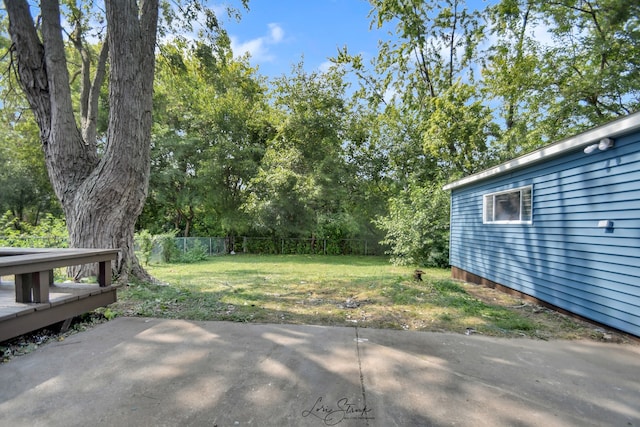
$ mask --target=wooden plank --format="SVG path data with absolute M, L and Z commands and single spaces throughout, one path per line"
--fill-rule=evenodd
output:
M 48 249 L 44 250 L 31 248 L 0 248 L 0 276 L 13 274 L 16 278 L 16 302 L 47 302 L 49 286 L 53 284 L 53 268 L 84 264 L 98 263 L 98 282 L 101 287 L 107 287 L 111 285 L 111 260 L 116 260 L 119 250 L 115 249 Z
M 16 313 L 17 317 L 19 317 L 32 314 L 34 312 L 37 310 L 37 305 L 33 304 L 35 305 L 30 305 L 27 307 Z
M 18 302 L 25 302 L 23 303 L 31 302 L 31 274 L 29 273 L 15 275 L 15 301 Z
M 16 317 L 11 317 L 0 322 L 0 341 L 4 341 L 15 337 L 85 313 L 99 307 L 106 306 L 117 301 L 116 288 L 110 286 L 109 291 L 91 297 L 73 301 L 65 304 L 53 306 L 49 309 L 45 310 L 34 310 Z
M 0 322 L 4 321 L 5 320 L 17 317 L 17 314 L 15 310 L 9 307 L 0 307 Z
M 0 276 L 5 275 L 13 275 L 38 271 L 51 270 L 55 268 L 85 264 L 111 261 L 116 259 L 119 252 L 119 249 L 84 249 L 62 250 L 60 249 L 55 252 L 51 251 L 35 253 L 21 254 L 0 257 Z
M 80 299 L 80 298 L 79 294 L 68 294 L 61 298 L 55 298 L 57 299 L 51 301 L 50 303 L 52 307 L 54 306 L 66 304 L 66 303 Z
M 119 249 L 57 249 L 23 248 L 0 248 L 0 277 L 4 275 L 15 275 L 15 287 L 2 285 L 0 291 L 0 342 L 8 339 L 76 316 L 101 306 L 105 306 L 117 301 L 116 288 L 111 286 L 111 261 L 117 259 Z M 77 285 L 66 288 L 53 285 L 53 268 L 98 263 L 98 287 Z M 16 298 L 9 299 L 8 294 L 13 294 Z
M 65 251 L 70 249 L 67 248 L 33 248 L 11 247 L 0 247 L 0 256 L 10 256 L 28 254 L 52 252 Z
M 45 303 L 49 301 L 49 289 L 51 281 L 50 276 L 50 270 L 19 274 L 15 275 L 16 302 L 27 303 L 33 302 L 36 303 Z
M 111 276 L 112 278 L 111 269 L 111 264 L 110 260 L 99 262 L 98 282 L 101 287 L 106 287 L 111 285 Z
M 40 303 L 49 302 L 49 286 L 50 282 L 49 275 L 49 270 L 32 273 L 33 298 L 33 302 Z

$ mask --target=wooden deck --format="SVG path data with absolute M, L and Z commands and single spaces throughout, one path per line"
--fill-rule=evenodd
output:
M 0 285 L 0 342 L 85 313 L 99 307 L 108 305 L 117 301 L 116 286 L 101 287 L 97 284 L 55 284 L 50 287 L 49 302 L 43 303 L 20 303 L 15 301 L 15 288 L 13 283 L 3 281 Z
M 117 300 L 116 287 L 111 286 L 111 260 L 116 258 L 118 250 L 98 249 L 34 249 L 0 248 L 0 279 L 14 276 L 15 282 L 0 280 L 0 342 L 85 313 L 99 307 L 109 305 Z M 53 269 L 64 266 L 85 264 L 97 262 L 99 271 L 96 284 L 67 283 L 53 284 Z

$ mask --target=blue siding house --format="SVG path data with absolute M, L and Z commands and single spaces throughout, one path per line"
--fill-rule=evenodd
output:
M 476 174 L 464 178 L 443 187 L 451 192 L 450 261 L 454 278 L 499 288 L 534 298 L 543 303 L 640 337 L 640 113 L 635 113 Z

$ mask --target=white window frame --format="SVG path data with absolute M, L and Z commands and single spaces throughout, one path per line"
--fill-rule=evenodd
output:
M 487 194 L 483 195 L 483 224 L 532 224 L 533 214 L 533 186 L 531 185 L 521 187 Z M 518 192 L 519 194 L 518 218 L 499 219 L 495 208 L 500 205 L 500 201 L 496 204 L 496 198 Z M 526 196 L 527 192 L 530 196 L 530 203 L 528 211 L 528 217 L 523 218 L 523 214 L 527 212 L 524 205 L 526 202 Z

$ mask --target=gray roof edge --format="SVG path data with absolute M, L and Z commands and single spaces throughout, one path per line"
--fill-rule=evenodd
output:
M 442 190 L 450 190 L 464 186 L 498 175 L 516 170 L 560 155 L 566 152 L 592 144 L 603 138 L 609 137 L 612 138 L 640 129 L 640 112 L 637 112 L 615 120 L 570 137 L 509 161 L 445 185 Z

